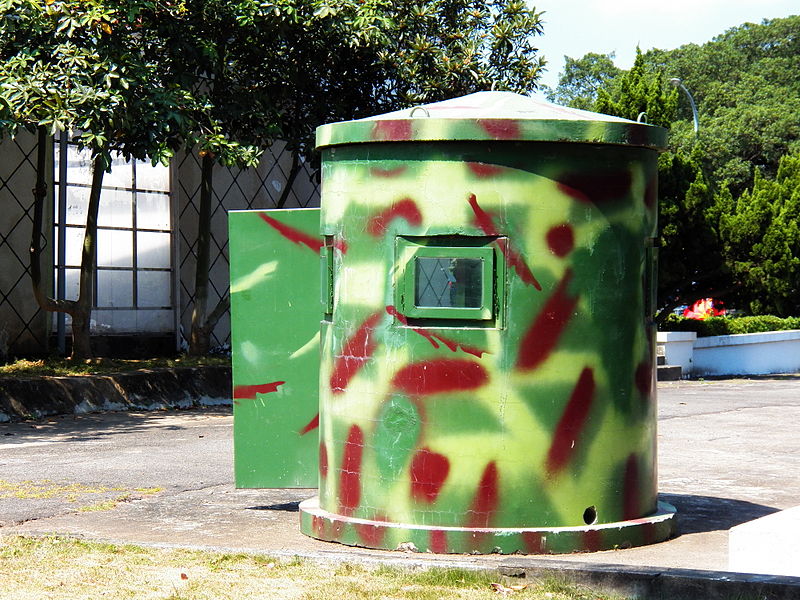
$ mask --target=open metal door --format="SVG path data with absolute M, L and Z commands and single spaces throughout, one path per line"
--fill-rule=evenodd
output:
M 229 213 L 234 421 L 235 482 L 238 488 L 316 487 L 318 483 L 318 428 L 319 327 L 323 308 L 320 304 L 320 253 L 324 247 L 319 232 L 319 209 L 233 211 Z

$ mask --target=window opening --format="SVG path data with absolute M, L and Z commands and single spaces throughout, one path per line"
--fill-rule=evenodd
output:
M 395 279 L 395 306 L 411 325 L 435 327 L 502 327 L 502 322 L 505 280 L 505 267 L 503 258 L 498 249 L 498 242 L 505 238 L 469 236 L 443 236 L 413 237 L 397 237 L 396 246 L 397 268 Z
M 127 162 L 121 155 L 113 156 L 111 171 L 104 175 L 98 217 L 97 249 L 93 299 L 92 330 L 96 333 L 162 333 L 174 331 L 174 311 L 172 231 L 169 168 L 142 161 Z M 57 279 L 56 287 L 66 299 L 77 299 L 78 291 L 81 251 L 91 183 L 91 152 L 78 150 L 76 144 L 62 141 L 55 144 L 55 179 L 54 194 L 56 199 L 55 236 L 64 235 L 63 251 L 55 259 Z

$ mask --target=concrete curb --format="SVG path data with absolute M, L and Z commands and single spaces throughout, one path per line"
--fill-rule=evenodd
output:
M 39 418 L 59 414 L 82 414 L 104 411 L 155 410 L 231 404 L 231 369 L 227 365 L 144 370 L 105 375 L 74 376 L 68 377 L 42 377 L 26 379 L 0 379 L 0 422 Z
M 636 567 L 628 565 L 600 564 L 560 561 L 549 561 L 545 564 L 521 559 L 510 559 L 499 566 L 498 570 L 503 575 L 535 579 L 551 577 L 562 579 L 599 590 L 621 594 L 634 598 L 674 600 L 729 600 L 733 599 L 790 600 L 800 598 L 800 577 L 795 577 L 669 568 Z

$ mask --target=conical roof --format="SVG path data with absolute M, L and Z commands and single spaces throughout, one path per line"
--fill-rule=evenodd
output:
M 560 106 L 543 100 L 510 92 L 486 91 L 357 120 L 328 124 L 317 128 L 317 147 L 355 143 L 469 140 L 478 141 L 537 141 L 626 145 L 659 148 L 663 147 L 666 139 L 666 129 L 613 116 Z

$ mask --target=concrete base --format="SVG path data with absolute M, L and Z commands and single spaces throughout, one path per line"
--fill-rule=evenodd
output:
M 301 533 L 321 540 L 337 542 L 347 545 L 389 550 L 400 550 L 439 553 L 554 554 L 619 549 L 650 544 L 666 540 L 674 533 L 676 509 L 665 502 L 659 502 L 657 513 L 643 518 L 621 522 L 574 527 L 527 528 L 493 528 L 481 529 L 431 526 L 382 522 L 353 518 L 330 513 L 320 508 L 318 496 L 300 503 Z
M 731 528 L 729 534 L 729 570 L 741 572 L 791 576 L 800 577 L 800 506 L 769 515 Z

